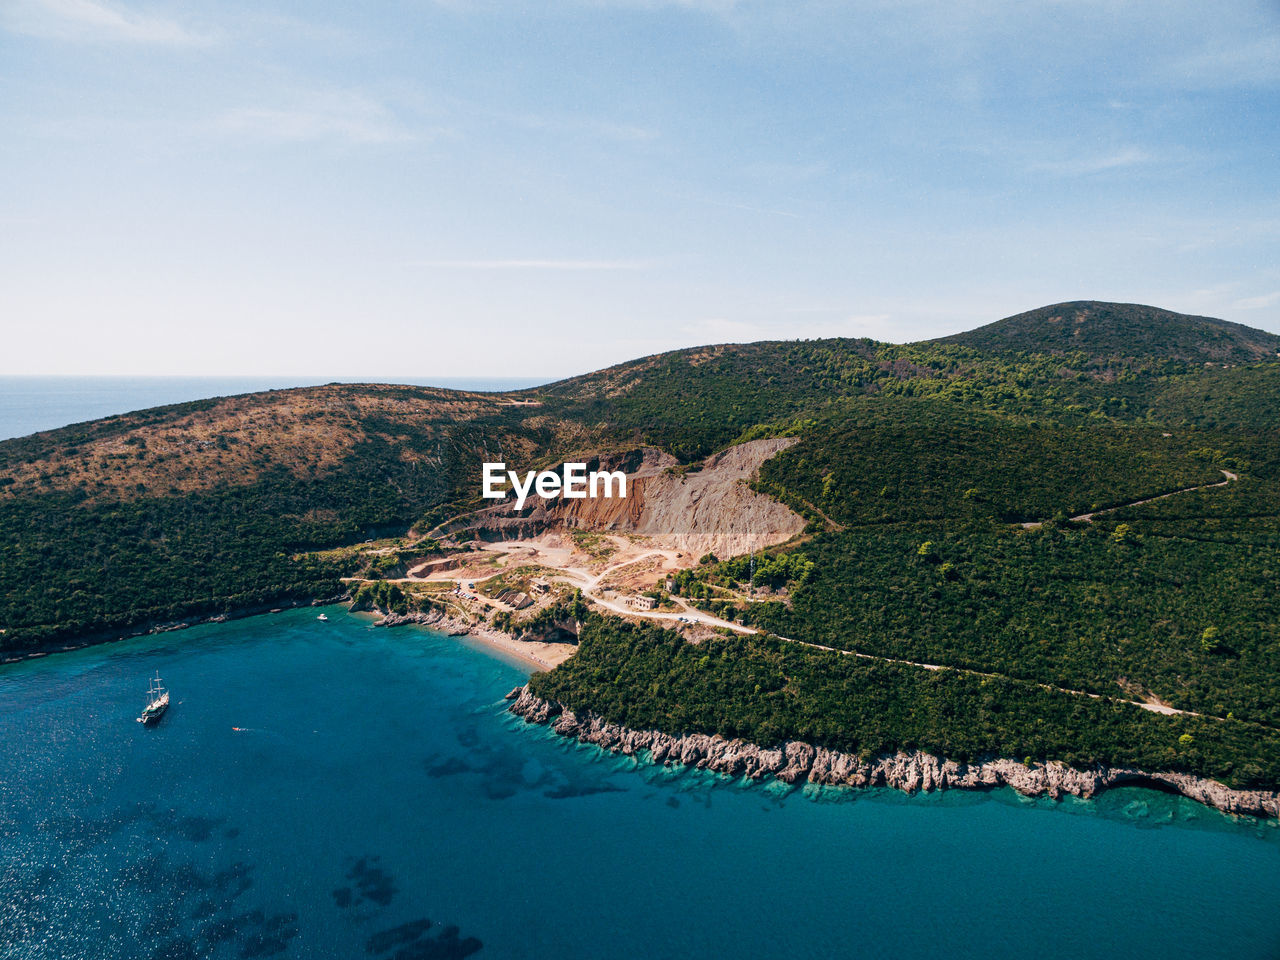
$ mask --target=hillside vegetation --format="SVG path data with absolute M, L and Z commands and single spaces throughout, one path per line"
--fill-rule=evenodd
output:
M 500 398 L 428 389 L 374 386 L 330 386 L 205 401 L 131 414 L 0 443 L 0 649 L 22 649 L 58 639 L 101 634 L 283 601 L 341 594 L 340 575 L 351 572 L 351 563 L 312 556 L 308 553 L 406 529 L 465 490 L 478 489 L 480 465 L 491 448 L 521 461 L 556 443 L 558 426 Z
M 768 745 L 797 740 L 867 757 L 886 752 L 920 750 L 963 762 L 997 756 L 1038 760 L 1050 757 L 1076 766 L 1133 765 L 1145 770 L 1182 770 L 1242 788 L 1272 787 L 1280 780 L 1280 731 L 1251 724 L 1154 715 L 1135 706 L 1051 691 L 1031 683 L 845 657 L 766 637 L 728 637 L 691 645 L 672 632 L 593 617 L 585 626 L 578 653 L 554 671 L 532 677 L 529 686 L 538 696 L 567 703 L 632 728 L 716 734 Z
M 1276 357 L 1280 349 L 1280 336 L 1235 323 L 1206 317 L 1186 315 L 1144 305 L 1078 301 L 1047 306 L 1010 317 L 967 332 L 943 338 L 942 342 L 959 344 L 984 351 L 1008 351 L 1063 354 L 1079 351 L 1092 359 L 1135 357 L 1196 362 L 1247 363 Z
M 334 594 L 369 559 L 342 547 L 423 530 L 478 504 L 480 462 L 499 458 L 525 469 L 651 445 L 678 458 L 671 477 L 692 476 L 708 456 L 745 439 L 795 436 L 799 442 L 765 462 L 753 485 L 806 518 L 803 535 L 757 559 L 754 584 L 747 559 L 715 558 L 681 575 L 675 590 L 709 611 L 785 637 L 881 657 L 957 668 L 946 673 L 819 653 L 759 635 L 686 648 L 679 640 L 593 621 L 578 655 L 536 682 L 540 691 L 629 723 L 733 733 L 766 743 L 795 736 L 853 751 L 915 745 L 958 755 L 996 753 L 1085 762 L 1130 762 L 1205 773 L 1239 784 L 1280 786 L 1274 737 L 1280 726 L 1280 438 L 1280 337 L 1233 324 L 1132 305 L 1083 302 L 1043 308 L 938 342 L 896 345 L 845 339 L 709 346 L 650 357 L 529 391 L 498 396 L 406 387 L 335 385 L 211 400 L 125 415 L 0 444 L 0 651 L 14 653 L 83 638 L 108 637 L 176 620 Z M 1166 717 L 1112 701 L 1159 701 L 1204 717 Z

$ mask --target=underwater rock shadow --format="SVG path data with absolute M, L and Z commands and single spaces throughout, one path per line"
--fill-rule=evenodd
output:
M 390 960 L 460 960 L 482 950 L 483 943 L 475 937 L 460 937 L 459 927 L 447 924 L 432 936 L 428 933 L 434 925 L 427 917 L 373 934 L 366 942 L 366 952 L 373 954 L 386 954 L 394 950 Z
M 367 855 L 359 858 L 348 857 L 346 862 L 351 864 L 345 875 L 352 885 L 335 888 L 331 894 L 337 907 L 344 909 L 370 902 L 384 907 L 390 904 L 398 891 L 392 876 L 379 866 L 380 855 Z

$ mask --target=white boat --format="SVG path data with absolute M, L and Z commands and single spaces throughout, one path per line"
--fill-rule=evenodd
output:
M 149 725 L 157 721 L 167 708 L 170 701 L 170 693 L 163 688 L 158 671 L 156 675 L 151 681 L 148 694 L 148 701 L 137 721 L 145 725 Z
M 322 613 L 317 617 L 317 620 L 325 622 L 329 619 L 326 614 Z

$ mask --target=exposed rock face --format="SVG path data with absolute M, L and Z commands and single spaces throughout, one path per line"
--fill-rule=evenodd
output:
M 374 627 L 391 627 L 412 624 L 428 626 L 452 636 L 462 635 L 471 632 L 475 632 L 473 625 L 462 619 L 445 614 L 436 609 L 425 612 L 414 612 L 406 614 L 386 613 L 382 619 L 374 622 Z
M 553 621 L 532 630 L 522 629 L 517 633 L 498 630 L 482 622 L 474 623 L 434 608 L 428 611 L 400 614 L 385 612 L 381 618 L 373 623 L 373 627 L 393 627 L 411 624 L 427 626 L 451 636 L 471 634 L 487 638 L 501 638 L 514 641 L 539 643 L 554 642 L 576 642 L 582 624 L 578 621 L 571 619 Z
M 532 723 L 551 724 L 556 733 L 630 756 L 646 750 L 655 764 L 680 764 L 758 780 L 771 776 L 784 782 L 856 787 L 885 786 L 911 792 L 953 788 L 987 790 L 1005 785 L 1027 796 L 1047 795 L 1055 799 L 1068 794 L 1088 799 L 1110 786 L 1133 784 L 1167 789 L 1228 813 L 1280 818 L 1280 792 L 1235 790 L 1215 781 L 1180 773 L 1151 773 L 1129 768 L 1098 768 L 1081 770 L 1056 762 L 1027 765 L 1017 760 L 999 758 L 973 763 L 950 762 L 922 752 L 879 755 L 864 761 L 856 756 L 793 741 L 771 750 L 740 740 L 694 733 L 674 736 L 657 731 L 631 731 L 590 712 L 578 713 L 559 703 L 538 698 L 524 686 L 509 693 L 510 711 Z
M 519 641 L 548 642 L 569 642 L 576 643 L 582 627 L 582 623 L 574 618 L 551 621 L 531 630 L 521 625 L 518 633 L 513 637 Z
M 710 552 L 725 556 L 745 553 L 787 540 L 804 529 L 805 520 L 785 505 L 750 489 L 747 483 L 766 460 L 797 442 L 795 438 L 767 438 L 742 443 L 708 459 L 699 470 L 673 472 L 678 463 L 670 456 L 652 448 L 587 460 L 587 470 L 621 470 L 627 474 L 627 496 L 614 498 L 556 499 L 545 501 L 533 495 L 521 511 L 515 511 L 513 498 L 437 528 L 433 534 L 455 536 L 464 532 L 490 539 L 514 539 L 553 530 L 574 529 L 634 534 L 659 539 L 672 548 L 697 556 Z

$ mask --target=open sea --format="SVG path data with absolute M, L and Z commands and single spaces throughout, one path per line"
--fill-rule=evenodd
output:
M 509 716 L 502 698 L 527 672 L 487 646 L 418 628 L 374 629 L 369 618 L 330 607 L 326 624 L 310 608 L 125 641 L 6 666 L 0 670 L 0 955 L 9 960 L 143 958 L 583 958 L 1020 958 L 1280 958 L 1280 829 L 1273 823 L 1229 818 L 1180 798 L 1141 789 L 1117 790 L 1094 802 L 1027 800 L 1005 791 L 909 797 L 889 790 L 843 791 L 756 785 L 695 771 L 670 770 L 601 753 Z M 175 702 L 154 729 L 135 723 L 150 676 L 159 670 Z

